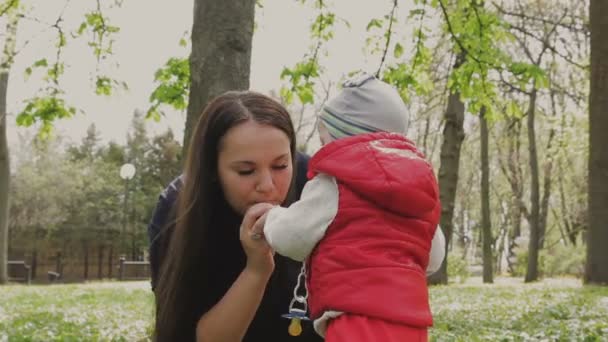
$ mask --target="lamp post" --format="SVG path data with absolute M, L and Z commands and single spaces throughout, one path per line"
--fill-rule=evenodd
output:
M 124 212 L 123 221 L 123 225 L 120 236 L 121 236 L 121 244 L 123 247 L 123 253 L 124 251 L 125 237 L 124 235 L 126 231 L 128 212 L 127 208 L 129 195 L 128 182 L 134 177 L 136 170 L 134 165 L 130 163 L 126 163 L 121 166 L 120 172 L 120 176 L 125 182 L 125 191 L 123 208 Z

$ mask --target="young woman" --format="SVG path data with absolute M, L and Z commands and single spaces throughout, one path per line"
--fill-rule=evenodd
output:
M 205 109 L 193 134 L 185 161 L 184 173 L 170 189 L 177 198 L 170 217 L 159 232 L 151 235 L 153 283 L 156 299 L 156 322 L 154 336 L 157 341 L 321 341 L 309 325 L 305 325 L 303 334 L 293 338 L 287 332 L 289 321 L 281 317 L 288 309 L 299 270 L 301 265 L 274 254 L 265 240 L 251 231 L 254 222 L 274 205 L 288 205 L 296 191 L 294 172 L 297 158 L 304 172 L 306 159 L 296 157 L 295 133 L 288 113 L 282 105 L 268 97 L 254 92 L 228 92 L 214 99 Z M 247 210 L 258 203 L 268 203 L 253 210 Z M 158 226 L 158 218 L 153 226 Z

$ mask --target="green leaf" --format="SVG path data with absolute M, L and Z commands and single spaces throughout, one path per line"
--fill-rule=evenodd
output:
M 301 103 L 304 104 L 310 103 L 308 104 L 314 103 L 314 94 L 311 86 L 307 86 L 300 89 L 299 89 L 297 93 Z
M 373 28 L 375 27 L 378 28 L 382 28 L 383 21 L 382 19 L 378 19 L 374 18 L 376 19 L 372 19 L 368 24 L 366 28 L 367 31 L 369 31 Z
M 33 64 L 33 67 L 47 67 L 48 65 L 47 60 L 45 59 L 41 59 L 37 61 Z
M 399 58 L 403 55 L 404 49 L 403 51 L 403 47 L 400 43 L 396 43 L 396 44 L 394 48 L 394 56 L 395 58 Z
M 106 77 L 103 77 L 99 76 L 101 77 L 97 77 L 96 82 L 96 91 L 95 91 L 97 95 L 101 95 L 110 96 L 112 92 L 112 83 L 110 78 Z
M 77 29 L 77 34 L 80 35 L 82 35 L 86 29 L 87 27 L 87 23 L 85 22 L 83 22 L 79 27 L 78 31 Z
M 25 113 L 21 113 L 17 116 L 16 121 L 17 125 L 20 126 L 27 127 L 31 126 L 34 122 L 34 118 L 32 116 Z
M 289 105 L 293 103 L 293 92 L 287 88 L 285 87 L 281 87 L 280 92 L 280 97 L 284 100 L 282 101 L 288 105 Z
M 412 10 L 411 10 L 409 14 L 409 18 L 412 18 L 416 16 L 424 15 L 425 14 L 425 10 L 421 8 L 416 9 Z

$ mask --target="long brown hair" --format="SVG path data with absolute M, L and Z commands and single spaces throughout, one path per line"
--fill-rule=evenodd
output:
M 195 336 L 195 330 L 198 319 L 218 301 L 231 283 L 233 277 L 241 271 L 238 265 L 242 264 L 244 256 L 238 237 L 239 218 L 226 202 L 217 174 L 218 150 L 220 141 L 230 128 L 250 120 L 278 128 L 288 136 L 295 171 L 296 145 L 294 128 L 288 112 L 281 104 L 266 96 L 255 92 L 226 92 L 210 102 L 203 111 L 190 142 L 184 166 L 183 185 L 178 196 L 173 232 L 171 234 L 168 250 L 164 252 L 165 260 L 161 260 L 161 266 L 158 285 L 155 291 L 156 299 L 156 320 L 154 338 L 158 341 L 173 341 L 192 340 Z M 296 174 L 292 178 L 292 190 Z

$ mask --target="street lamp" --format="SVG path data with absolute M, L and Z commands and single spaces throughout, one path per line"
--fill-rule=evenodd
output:
M 125 237 L 124 235 L 126 230 L 128 213 L 127 210 L 128 198 L 129 194 L 128 187 L 128 182 L 134 177 L 136 170 L 134 165 L 130 163 L 126 163 L 121 166 L 120 172 L 120 176 L 125 182 L 125 191 L 123 209 L 124 210 L 123 225 L 122 230 L 120 235 L 121 237 L 121 243 L 123 247 L 123 252 L 125 245 Z
M 120 177 L 125 180 L 129 180 L 133 178 L 136 170 L 134 165 L 129 163 L 125 163 L 121 168 L 120 171 Z

